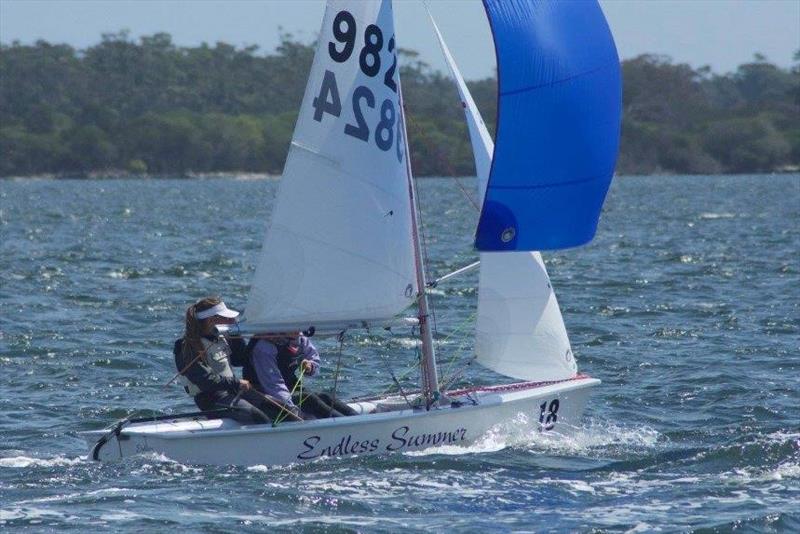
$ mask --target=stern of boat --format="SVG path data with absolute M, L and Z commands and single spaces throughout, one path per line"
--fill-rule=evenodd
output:
M 89 431 L 78 433 L 86 441 L 88 452 L 87 456 L 89 460 L 102 461 L 104 462 L 117 460 L 134 453 L 128 450 L 128 436 L 114 433 L 111 429 Z
M 530 421 L 537 423 L 539 432 L 555 432 L 567 434 L 579 428 L 593 388 L 601 384 L 601 380 L 582 374 L 569 379 L 549 382 L 524 382 L 492 386 L 478 387 L 452 391 L 446 394 L 452 398 L 472 399 L 480 405 L 492 407 L 493 417 L 499 420 L 513 420 L 520 415 L 524 415 Z

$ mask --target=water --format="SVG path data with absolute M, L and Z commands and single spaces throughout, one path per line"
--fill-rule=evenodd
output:
M 761 177 L 662 177 L 617 179 L 609 196 L 597 238 L 587 247 L 546 255 L 581 370 L 602 379 L 576 437 L 539 439 L 526 424 L 502 426 L 474 447 L 379 458 L 328 459 L 302 466 L 234 468 L 189 466 L 151 455 L 113 464 L 90 463 L 76 431 L 99 428 L 135 410 L 182 410 L 194 407 L 179 387 L 161 387 L 174 373 L 170 342 L 180 334 L 182 309 L 195 298 L 218 292 L 233 306 L 242 306 L 276 184 L 266 180 L 53 181 L 0 181 L 0 385 L 0 529 L 153 531 L 172 526 L 206 531 L 280 529 L 393 531 L 630 530 L 800 531 L 800 176 Z M 420 186 L 432 272 L 440 274 L 475 260 L 469 244 L 476 214 L 452 180 L 427 180 Z M 340 390 L 346 395 L 378 393 L 390 384 L 388 366 L 400 375 L 414 359 L 414 340 L 401 331 L 394 337 L 358 335 L 345 346 Z M 472 350 L 476 273 L 442 286 L 435 299 L 440 355 L 446 375 L 458 370 Z M 470 384 L 496 383 L 500 378 L 473 365 L 464 376 Z M 328 371 L 321 381 L 331 380 L 336 343 L 322 341 Z

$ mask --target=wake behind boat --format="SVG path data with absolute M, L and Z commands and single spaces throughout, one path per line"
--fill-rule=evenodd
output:
M 472 443 L 497 424 L 512 421 L 521 414 L 536 422 L 538 432 L 565 431 L 578 425 L 590 392 L 600 381 L 578 373 L 561 313 L 539 250 L 572 247 L 589 241 L 595 232 L 602 204 L 613 174 L 619 136 L 621 88 L 618 56 L 604 17 L 596 2 L 534 2 L 527 0 L 486 0 L 484 4 L 492 29 L 498 61 L 498 130 L 494 143 L 440 34 L 436 31 L 460 93 L 474 151 L 482 206 L 474 244 L 481 254 L 475 358 L 485 367 L 525 382 L 444 392 L 440 389 L 419 224 L 417 196 L 410 162 L 391 0 L 329 0 L 318 45 L 276 201 L 247 302 L 244 319 L 225 331 L 228 335 L 272 335 L 294 332 L 343 335 L 350 329 L 395 323 L 413 305 L 421 344 L 420 391 L 350 403 L 360 416 L 276 424 L 241 424 L 217 412 L 121 421 L 109 429 L 85 433 L 92 458 L 103 461 L 151 451 L 185 463 L 271 465 L 358 454 L 381 454 Z

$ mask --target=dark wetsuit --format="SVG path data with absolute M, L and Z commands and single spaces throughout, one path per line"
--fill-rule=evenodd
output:
M 177 370 L 182 371 L 181 380 L 187 393 L 192 395 L 197 406 L 202 410 L 230 409 L 229 416 L 243 423 L 268 423 L 277 414 L 277 410 L 251 391 L 240 391 L 240 383 L 229 366 L 243 366 L 247 360 L 246 344 L 240 339 L 227 340 L 215 337 L 205 337 L 203 343 L 207 350 L 206 359 L 199 358 L 190 365 L 191 359 L 186 360 L 182 352 L 183 339 L 176 340 L 173 351 Z

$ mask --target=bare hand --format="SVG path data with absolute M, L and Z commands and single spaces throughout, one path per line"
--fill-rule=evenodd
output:
M 239 380 L 240 389 L 245 392 L 250 390 L 252 387 L 251 383 L 247 380 L 243 379 Z
M 308 360 L 302 360 L 301 365 L 301 372 L 304 374 L 312 374 L 314 370 L 314 367 L 312 362 Z

